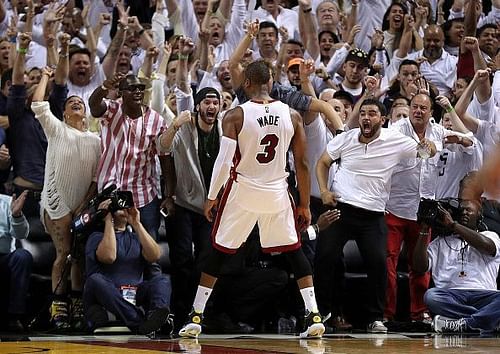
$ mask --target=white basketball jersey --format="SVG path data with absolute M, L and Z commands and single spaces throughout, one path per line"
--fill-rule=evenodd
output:
M 240 106 L 243 111 L 243 124 L 237 140 L 240 160 L 236 163 L 237 181 L 262 190 L 268 190 L 287 189 L 286 177 L 289 175 L 286 171 L 287 152 L 294 133 L 294 129 L 290 114 L 289 106 L 279 101 L 275 101 L 268 103 L 260 103 L 249 101 Z

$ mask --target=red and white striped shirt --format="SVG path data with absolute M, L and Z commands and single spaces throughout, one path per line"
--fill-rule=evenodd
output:
M 111 101 L 106 101 L 108 108 L 101 120 L 101 149 L 102 153 L 97 172 L 98 192 L 113 184 L 122 191 L 132 191 L 135 205 L 138 208 L 148 204 L 158 195 L 159 189 L 156 167 L 155 155 L 160 154 L 156 146 L 156 140 L 165 128 L 163 119 L 159 114 L 148 107 L 141 117 L 134 119 L 124 114 L 121 109 L 121 102 Z

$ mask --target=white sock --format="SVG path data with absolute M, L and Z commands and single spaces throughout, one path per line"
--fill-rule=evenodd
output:
M 196 312 L 203 313 L 207 302 L 211 294 L 212 290 L 212 288 L 205 287 L 200 285 L 197 289 L 196 295 L 194 300 L 193 307 Z
M 300 290 L 306 309 L 309 312 L 319 312 L 318 309 L 316 301 L 314 287 L 309 287 L 300 289 Z

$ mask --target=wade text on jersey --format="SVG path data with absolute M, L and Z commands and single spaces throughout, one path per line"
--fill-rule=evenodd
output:
M 268 126 L 271 125 L 278 126 L 280 116 L 270 115 L 264 115 L 263 117 L 259 117 L 257 120 L 258 124 L 259 122 L 260 127 Z

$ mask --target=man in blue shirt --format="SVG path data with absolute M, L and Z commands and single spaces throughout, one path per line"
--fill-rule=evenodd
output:
M 150 264 L 159 260 L 161 253 L 160 247 L 140 222 L 140 214 L 136 207 L 116 211 L 112 213 L 108 211 L 112 200 L 108 199 L 100 204 L 99 209 L 107 211 L 104 220 L 104 232 L 95 232 L 89 236 L 86 245 L 86 269 L 87 279 L 84 287 L 83 300 L 87 326 L 92 330 L 106 324 L 107 320 L 103 315 L 104 310 L 110 311 L 128 327 L 133 331 L 142 334 L 150 334 L 159 330 L 169 319 L 169 309 L 171 290 L 170 278 L 163 274 L 157 274 L 145 282 L 144 277 L 144 272 Z
M 28 292 L 32 261 L 32 256 L 27 250 L 21 249 L 16 249 L 16 239 L 26 239 L 29 233 L 29 225 L 22 211 L 28 192 L 24 191 L 17 199 L 15 195 L 11 197 L 6 195 L 0 195 L 0 277 L 2 284 L 7 284 L 9 291 L 8 314 L 9 314 L 8 329 L 17 332 L 25 330 L 21 320 L 26 311 L 26 297 Z

